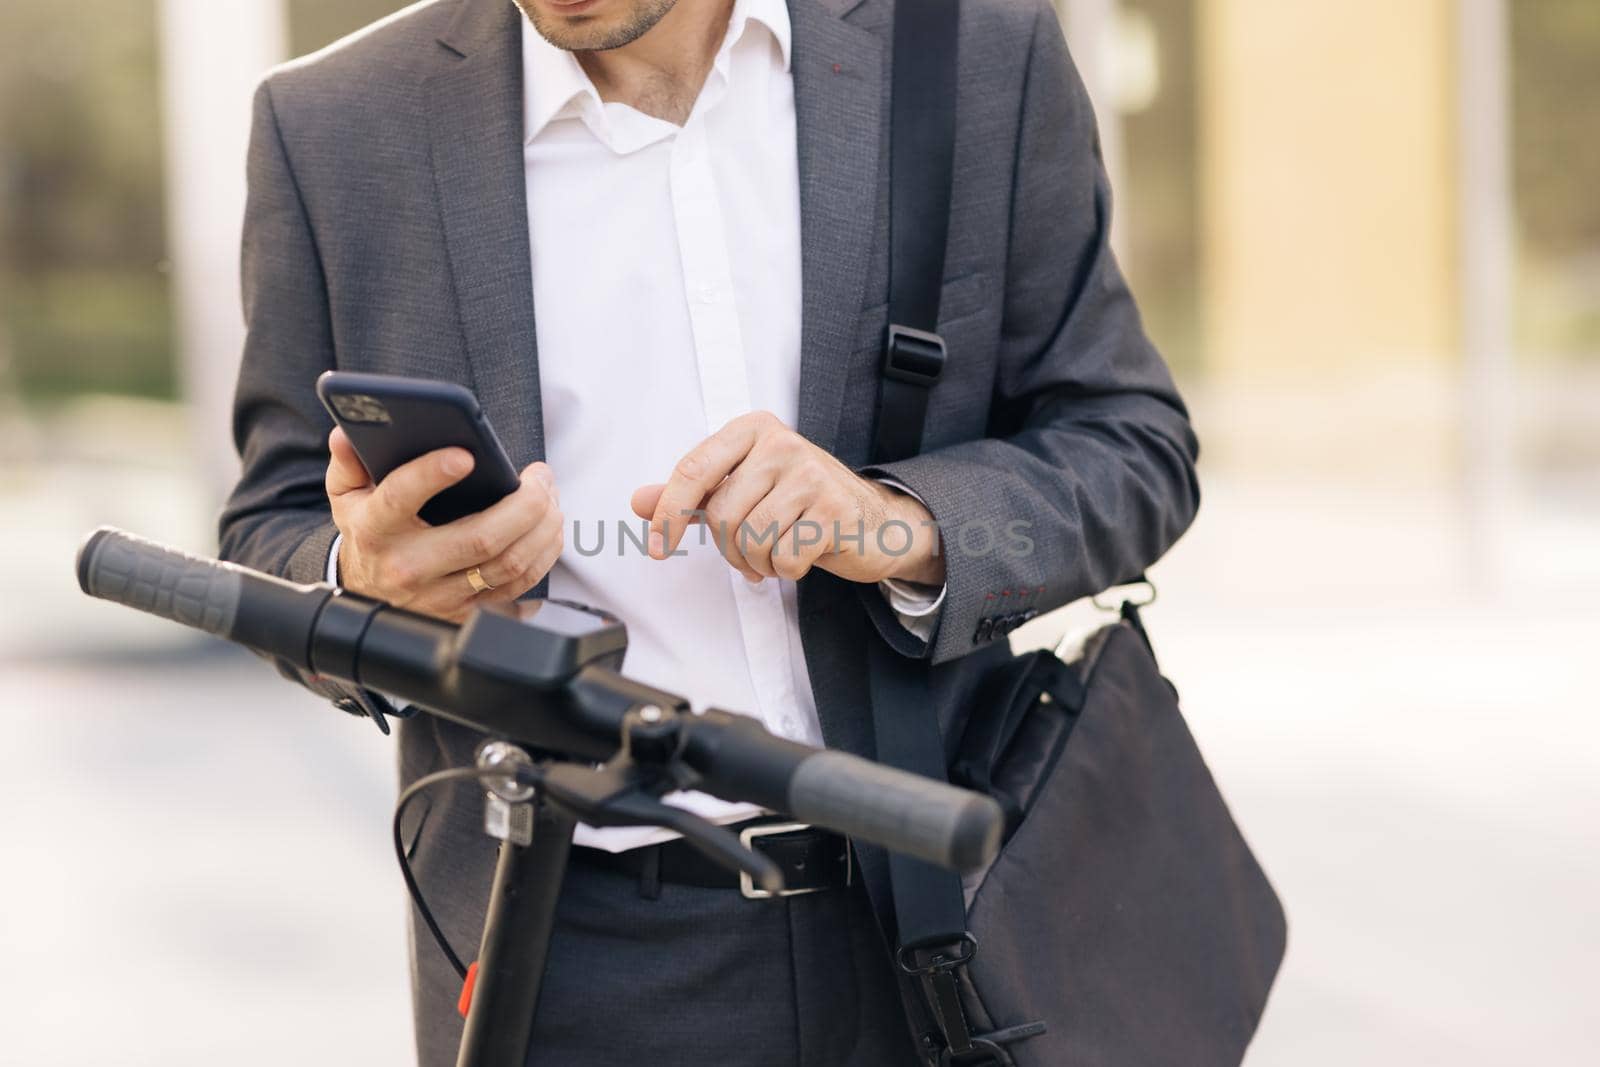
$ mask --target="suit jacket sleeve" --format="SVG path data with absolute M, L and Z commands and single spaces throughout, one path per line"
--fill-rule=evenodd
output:
M 903 483 L 924 500 L 939 526 L 946 560 L 948 591 L 939 628 L 931 642 L 919 642 L 898 625 L 875 592 L 863 599 L 882 637 L 903 654 L 945 662 L 1005 636 L 1011 627 L 979 625 L 998 615 L 1012 623 L 1133 578 L 1171 546 L 1190 523 L 1198 507 L 1197 443 L 1167 368 L 1143 332 L 1140 317 L 1108 244 L 1109 194 L 1091 106 L 1049 5 L 1040 4 L 1025 75 L 1012 205 L 1000 355 L 987 436 L 863 472 Z
M 270 82 L 263 82 L 255 96 L 248 164 L 248 192 L 242 242 L 242 275 L 246 338 L 234 405 L 233 434 L 244 469 L 220 516 L 220 553 L 223 558 L 297 582 L 323 582 L 335 534 L 325 490 L 327 439 L 333 425 L 315 395 L 315 379 L 335 364 L 327 289 L 315 242 L 274 107 Z M 310 679 L 280 664 L 286 674 L 335 699 L 352 694 L 345 687 Z

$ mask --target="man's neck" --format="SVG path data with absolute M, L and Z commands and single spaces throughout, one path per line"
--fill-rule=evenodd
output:
M 604 101 L 623 103 L 642 112 L 680 126 L 686 123 L 726 33 L 735 0 L 681 0 L 648 31 L 627 45 L 611 50 L 574 53 Z

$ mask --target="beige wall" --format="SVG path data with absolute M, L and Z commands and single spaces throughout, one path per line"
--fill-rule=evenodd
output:
M 1291 379 L 1344 367 L 1356 374 L 1452 360 L 1457 331 L 1454 217 L 1452 6 L 1449 0 L 1350 0 L 1338 4 L 1293 0 L 1203 0 L 1200 48 L 1204 312 L 1208 370 L 1219 380 Z

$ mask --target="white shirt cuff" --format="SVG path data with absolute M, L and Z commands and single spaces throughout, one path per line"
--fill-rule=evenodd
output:
M 878 583 L 880 592 L 884 595 L 902 627 L 924 642 L 930 641 L 941 617 L 946 588 L 895 579 L 886 579 Z
M 878 587 L 904 629 L 923 642 L 931 641 L 942 614 L 942 607 L 947 591 L 947 585 L 934 586 L 900 579 L 886 579 L 878 583 Z M 921 497 L 903 484 L 893 479 L 883 478 L 880 483 L 914 498 L 926 506 Z
M 342 533 L 336 535 L 331 545 L 326 572 L 326 580 L 330 585 L 339 586 L 338 568 L 339 552 L 342 541 Z

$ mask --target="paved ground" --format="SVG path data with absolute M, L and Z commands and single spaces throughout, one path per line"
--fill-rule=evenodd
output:
M 248 654 L 220 647 L 95 666 L 64 662 L 5 666 L 10 741 L 0 753 L 0 784 L 8 855 L 0 891 L 0 1063 L 29 1067 L 97 1065 L 401 1064 L 409 1057 L 401 890 L 386 836 L 392 792 L 388 746 L 378 734 L 298 693 Z
M 1213 484 L 1205 519 L 1161 570 L 1162 600 L 1149 616 L 1166 667 L 1243 826 L 1288 902 L 1292 948 L 1250 1066 L 1591 1064 L 1600 1056 L 1593 962 L 1600 957 L 1600 710 L 1589 671 L 1600 646 L 1599 584 L 1585 567 L 1600 534 L 1595 516 L 1578 512 L 1523 524 L 1509 585 L 1483 590 L 1461 580 L 1470 549 L 1447 501 Z M 0 1064 L 405 1063 L 403 896 L 387 847 L 390 744 L 371 727 L 329 712 L 244 654 L 186 640 L 75 596 L 62 541 L 101 516 L 36 507 L 18 511 L 25 533 L 0 543 L 0 579 L 29 598 L 11 600 L 0 628 L 8 743 L 0 748 Z M 142 527 L 164 537 L 199 537 L 189 511 L 149 496 Z

